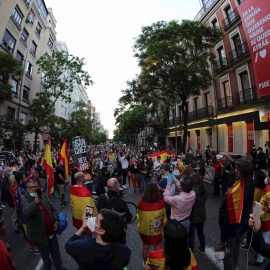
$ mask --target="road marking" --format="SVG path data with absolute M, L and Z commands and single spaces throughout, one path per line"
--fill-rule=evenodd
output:
M 41 258 L 35 269 L 36 270 L 40 270 L 43 265 L 43 261 Z
M 223 263 L 222 259 L 221 261 L 217 261 L 214 254 L 214 250 L 213 247 L 208 247 L 206 246 L 205 252 L 206 250 L 205 254 L 211 262 L 222 270 L 224 269 Z

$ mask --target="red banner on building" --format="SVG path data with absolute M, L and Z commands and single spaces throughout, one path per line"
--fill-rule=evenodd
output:
M 200 130 L 196 130 L 197 138 L 197 150 L 200 150 Z
M 250 121 L 246 121 L 247 129 L 247 153 L 250 153 L 251 149 L 252 150 L 254 143 L 254 125 L 252 120 L 248 120 Z
M 228 152 L 233 152 L 233 128 L 232 124 L 227 124 L 228 128 Z
M 189 130 L 187 134 L 188 142 L 188 148 L 192 147 L 191 146 L 191 140 L 190 136 L 190 132 Z
M 246 0 L 239 5 L 238 9 L 241 16 L 243 25 L 246 35 L 249 46 L 254 68 L 256 79 L 258 97 L 266 96 L 270 94 L 270 28 L 270 7 L 269 0 Z

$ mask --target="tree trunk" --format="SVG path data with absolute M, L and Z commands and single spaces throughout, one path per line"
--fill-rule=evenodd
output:
M 37 140 L 39 128 L 35 128 L 35 134 L 34 132 L 35 135 L 34 144 L 34 148 L 33 151 L 35 155 L 37 148 Z
M 184 126 L 183 124 L 184 131 L 183 140 L 181 149 L 185 154 L 187 139 L 187 135 L 188 127 L 187 129 L 188 121 L 188 105 L 186 101 L 186 97 L 184 97 L 186 96 L 182 97 L 182 100 L 181 111 L 183 115 L 183 122 Z

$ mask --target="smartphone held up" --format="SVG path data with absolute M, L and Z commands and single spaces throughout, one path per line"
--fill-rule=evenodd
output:
M 85 215 L 86 219 L 91 218 L 93 215 L 94 207 L 89 205 L 88 206 L 87 204 L 86 209 Z

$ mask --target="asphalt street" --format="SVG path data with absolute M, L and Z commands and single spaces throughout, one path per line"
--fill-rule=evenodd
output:
M 214 270 L 223 269 L 223 265 L 222 261 L 216 261 L 214 254 L 214 248 L 219 241 L 218 210 L 221 199 L 212 195 L 213 187 L 207 184 L 206 187 L 208 193 L 207 206 L 207 219 L 205 224 L 206 246 L 206 255 L 201 254 L 196 250 L 199 245 L 197 236 L 196 240 L 194 252 L 198 265 L 199 270 Z M 11 212 L 7 206 L 4 210 L 5 223 L 7 227 L 5 236 L 0 239 L 9 244 L 11 249 L 11 255 L 18 270 L 36 270 L 43 269 L 40 255 L 35 255 L 30 251 L 28 243 L 24 239 L 23 234 L 15 234 L 12 228 L 10 216 Z M 67 214 L 69 221 L 68 227 L 58 238 L 63 262 L 63 266 L 69 270 L 78 269 L 76 262 L 65 252 L 64 246 L 67 241 L 76 231 L 72 224 L 70 204 L 66 207 L 61 207 L 60 204 L 59 199 L 52 198 L 51 200 L 59 211 Z M 132 249 L 130 264 L 126 267 L 130 270 L 139 270 L 143 269 L 142 264 L 142 258 L 141 254 L 142 248 L 142 243 L 136 228 L 136 219 L 133 223 L 128 225 L 127 234 L 127 245 Z M 247 261 L 254 257 L 255 253 L 251 248 L 248 254 L 246 251 L 240 250 L 239 269 L 247 269 L 253 270 L 258 269 L 264 269 L 268 261 L 267 259 L 261 266 L 253 267 L 249 266 L 246 268 Z M 125 200 L 137 203 L 141 196 L 140 192 L 133 193 L 133 188 L 129 188 L 125 190 Z M 67 189 L 67 199 L 69 199 L 69 189 Z M 179 259 L 181 259 L 181 254 L 179 254 Z M 247 254 L 250 256 L 247 258 Z

